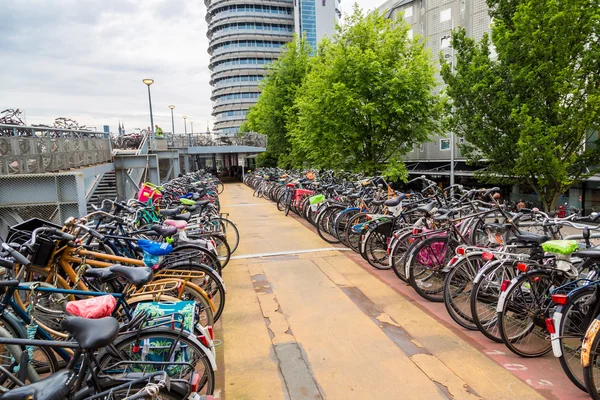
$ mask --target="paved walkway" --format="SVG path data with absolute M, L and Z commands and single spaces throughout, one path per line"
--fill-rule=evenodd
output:
M 236 256 L 224 270 L 224 278 L 227 285 L 227 304 L 222 318 L 224 365 L 221 371 L 222 398 L 239 400 L 246 399 L 478 399 L 530 399 L 557 398 L 551 392 L 534 389 L 481 351 L 473 341 L 442 321 L 415 301 L 400 293 L 366 267 L 349 252 L 333 250 L 299 219 L 285 216 L 270 202 L 252 197 L 252 191 L 242 184 L 233 183 L 227 185 L 222 197 L 222 207 L 239 228 L 241 240 Z

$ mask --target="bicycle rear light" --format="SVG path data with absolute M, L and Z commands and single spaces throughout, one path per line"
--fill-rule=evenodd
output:
M 466 254 L 466 249 L 463 247 L 458 247 L 456 251 L 457 254 L 463 256 Z
M 553 318 L 546 318 L 545 321 L 546 327 L 549 333 L 551 334 L 555 334 L 556 332 Z
M 485 252 L 482 254 L 482 258 L 487 261 L 490 261 L 494 259 L 494 254 L 489 252 Z
M 568 303 L 568 296 L 565 294 L 554 294 L 550 296 L 552 297 L 551 298 L 554 303 L 558 305 L 564 305 Z
M 517 263 L 517 269 L 522 272 L 527 272 L 529 269 L 529 267 L 524 263 Z
M 501 292 L 503 292 L 507 290 L 507 289 L 510 285 L 511 281 L 509 280 L 504 280 L 502 283 L 500 288 Z

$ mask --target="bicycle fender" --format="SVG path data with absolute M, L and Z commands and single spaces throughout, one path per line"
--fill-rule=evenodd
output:
M 555 333 L 551 333 L 551 343 L 554 356 L 558 358 L 558 357 L 562 356 L 562 350 L 560 344 L 559 339 L 561 335 L 560 328 L 563 315 L 558 309 L 553 315 L 553 321 L 555 328 Z M 562 306 L 561 309 L 562 312 Z
M 500 295 L 497 307 L 496 308 L 497 313 L 501 313 L 503 309 L 505 302 L 506 302 L 507 294 L 512 286 L 516 283 L 519 277 L 514 277 L 516 278 L 513 278 L 508 286 L 504 292 Z
M 18 330 L 17 334 L 18 333 L 20 337 L 27 338 L 27 333 L 26 329 L 25 322 L 12 313 L 12 312 L 5 310 L 3 314 L 2 313 L 3 317 L 10 321 L 14 327 Z
M 581 357 L 581 363 L 584 368 L 590 366 L 591 348 L 595 337 L 600 330 L 600 320 L 596 317 L 587 330 L 582 342 Z

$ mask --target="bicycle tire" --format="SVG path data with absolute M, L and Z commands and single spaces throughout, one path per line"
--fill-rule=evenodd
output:
M 200 271 L 205 273 L 207 275 L 202 282 L 192 280 L 195 284 L 204 290 L 213 302 L 216 308 L 214 315 L 214 322 L 218 321 L 224 309 L 226 297 L 226 290 L 223 282 L 219 274 L 215 270 L 204 264 L 182 263 L 175 263 L 160 267 L 166 269 Z
M 421 297 L 433 302 L 443 302 L 443 287 L 445 275 L 443 271 L 448 261 L 452 256 L 454 247 L 452 243 L 448 243 L 449 239 L 445 236 L 437 236 L 421 240 L 413 249 L 408 256 L 407 261 L 407 266 L 409 274 L 409 283 Z M 438 252 L 443 252 L 443 258 L 439 256 Z M 418 268 L 420 264 L 423 268 Z M 427 265 L 429 262 L 432 266 Z M 434 246 L 437 242 L 438 246 Z
M 201 345 L 191 333 L 187 332 L 180 336 L 178 331 L 175 331 L 169 328 L 157 327 L 153 327 L 152 329 L 130 332 L 119 335 L 115 341 L 100 352 L 97 358 L 99 367 L 104 369 L 118 361 L 142 361 L 137 359 L 136 355 L 126 353 L 127 350 L 131 349 L 133 353 L 141 353 L 140 343 L 145 340 L 149 341 L 153 338 L 160 342 L 172 341 L 171 343 L 176 343 L 181 348 L 186 348 L 189 353 L 190 349 L 193 355 L 188 357 L 196 356 L 191 364 L 195 366 L 194 370 L 186 371 L 188 373 L 198 372 L 198 364 L 202 364 L 204 371 L 202 377 L 204 384 L 200 386 L 203 394 L 211 395 L 214 391 L 215 385 L 214 371 L 206 353 L 202 349 Z M 169 368 L 169 363 L 165 361 L 165 366 Z M 177 376 L 181 378 L 182 376 L 180 371 Z M 114 358 L 117 354 L 121 359 Z
M 340 241 L 331 235 L 328 231 L 326 226 L 329 222 L 329 220 L 332 216 L 333 212 L 339 209 L 344 209 L 345 207 L 338 205 L 331 205 L 325 209 L 318 215 L 316 223 L 317 232 L 322 239 L 328 243 L 332 244 L 336 244 L 340 242 Z
M 513 353 L 526 358 L 540 357 L 551 351 L 551 341 L 538 338 L 548 332 L 544 325 L 543 329 L 535 320 L 528 321 L 530 317 L 534 315 L 545 320 L 544 316 L 539 316 L 539 312 L 543 311 L 539 300 L 548 295 L 548 291 L 552 284 L 552 278 L 550 273 L 544 270 L 535 270 L 521 275 L 509 286 L 504 294 L 505 298 L 503 307 L 498 316 L 499 332 L 506 347 Z M 513 325 L 511 322 L 518 319 L 525 320 L 527 324 L 522 328 L 517 325 L 518 331 L 512 332 Z M 532 339 L 537 343 L 531 343 L 537 346 L 526 349 L 524 339 Z M 536 328 L 540 328 L 541 332 L 539 334 Z M 534 301 L 529 301 L 533 296 Z M 515 298 L 510 297 L 514 294 Z
M 571 382 L 582 391 L 587 391 L 581 361 L 581 346 L 583 338 L 588 327 L 583 325 L 584 319 L 589 305 L 584 304 L 595 292 L 595 285 L 588 285 L 569 295 L 569 302 L 565 305 L 557 307 L 556 313 L 562 314 L 560 321 L 560 327 L 556 327 L 556 331 L 561 333 L 558 340 L 561 351 L 561 355 L 558 358 L 563 370 Z
M 453 265 L 451 270 L 447 273 L 444 284 L 444 302 L 447 312 L 455 322 L 464 328 L 470 330 L 478 330 L 477 326 L 474 322 L 471 313 L 470 300 L 473 287 L 473 281 L 477 272 L 486 261 L 482 258 L 482 254 L 477 253 L 475 254 L 468 254 Z M 472 264 L 477 262 L 477 266 Z

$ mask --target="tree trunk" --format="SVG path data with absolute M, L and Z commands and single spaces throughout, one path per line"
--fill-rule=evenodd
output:
M 544 203 L 545 211 L 548 212 L 555 211 L 557 206 L 558 199 L 559 199 L 562 193 L 558 192 L 553 194 L 550 202 L 548 205 L 547 198 L 544 199 Z

